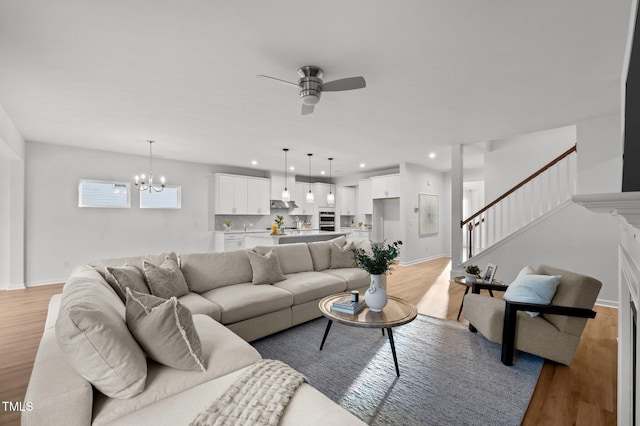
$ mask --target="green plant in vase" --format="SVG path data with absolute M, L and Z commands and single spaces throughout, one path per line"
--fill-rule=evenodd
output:
M 284 223 L 284 219 L 282 215 L 276 215 L 274 222 L 278 227 L 279 233 L 284 233 L 284 228 L 283 230 Z
M 470 265 L 465 268 L 465 281 L 468 283 L 472 283 L 476 282 L 476 280 L 480 278 L 480 268 L 476 265 Z

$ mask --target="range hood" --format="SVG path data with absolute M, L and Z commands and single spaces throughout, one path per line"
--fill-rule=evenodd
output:
M 280 200 L 271 200 L 270 205 L 271 209 L 287 209 L 298 208 L 294 201 L 285 202 Z

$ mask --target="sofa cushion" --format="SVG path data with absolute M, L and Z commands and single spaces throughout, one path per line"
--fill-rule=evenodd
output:
M 274 286 L 285 290 L 289 292 L 293 295 L 293 304 L 297 305 L 319 299 L 328 295 L 341 292 L 345 290 L 346 284 L 344 280 L 336 276 L 319 272 L 311 271 L 287 275 L 287 280 L 274 284 Z
M 179 260 L 175 252 L 162 252 L 162 253 L 146 255 L 103 259 L 88 261 L 88 265 L 93 267 L 105 278 L 105 266 L 122 266 L 126 264 L 132 265 L 137 267 L 141 270 L 143 270 L 143 262 L 145 259 L 156 265 L 161 264 L 167 256 L 171 257 L 176 263 L 180 264 Z
M 126 299 L 126 288 L 131 288 L 131 289 L 142 293 L 149 294 L 149 289 L 145 281 L 142 271 L 135 266 L 126 264 L 123 266 L 118 267 L 108 266 L 105 267 L 105 276 L 106 280 L 112 287 L 124 303 Z
M 335 243 L 331 243 L 331 256 L 330 269 L 351 268 L 357 267 L 356 254 L 355 247 L 353 243 L 348 243 L 341 247 Z
M 173 297 L 179 297 L 187 294 L 189 290 L 184 277 L 176 261 L 167 256 L 162 264 L 156 265 L 146 260 L 143 261 L 143 268 L 149 289 L 153 295 L 166 299 Z
M 277 253 L 272 250 L 263 255 L 250 250 L 246 250 L 253 272 L 252 284 L 272 284 L 286 279 L 282 272 Z
M 178 301 L 184 306 L 190 310 L 193 315 L 198 314 L 208 315 L 216 321 L 220 321 L 220 313 L 221 311 L 219 306 L 213 302 L 196 293 L 190 292 L 178 298 Z
M 321 272 L 324 273 L 335 276 L 340 278 L 346 282 L 346 291 L 349 291 L 362 288 L 362 287 L 369 286 L 371 281 L 370 276 L 367 272 L 359 268 L 344 268 L 340 269 L 328 269 Z
M 331 240 L 325 241 L 311 242 L 307 243 L 313 263 L 313 270 L 320 271 L 330 268 L 331 256 L 331 244 L 334 243 L 341 247 L 345 246 L 347 239 L 343 236 Z
M 56 334 L 59 345 L 70 365 L 86 380 L 90 382 L 101 392 L 113 398 L 129 398 L 141 392 L 144 388 L 147 375 L 147 364 L 145 355 L 129 331 L 125 322 L 125 306 L 96 270 L 74 271 L 70 279 L 64 286 L 59 314 L 56 323 Z
M 347 239 L 346 242 L 347 244 L 351 242 L 354 244 L 356 251 L 361 250 L 363 250 L 366 254 L 371 255 L 373 255 L 372 247 L 371 242 L 370 240 L 353 240 Z
M 244 249 L 235 251 L 227 252 L 194 253 L 181 255 L 181 268 L 190 290 L 197 293 L 203 293 L 212 289 L 235 284 L 251 282 L 252 278 L 252 269 L 247 255 Z
M 274 246 L 258 246 L 254 248 L 254 251 L 260 254 L 264 255 L 271 250 L 273 250 L 277 253 L 282 271 L 286 275 L 301 272 L 313 271 L 314 269 L 313 263 L 307 243 L 293 243 Z
M 201 341 L 204 364 L 207 368 L 206 372 L 172 369 L 149 359 L 147 381 L 144 391 L 132 398 L 125 400 L 120 400 L 106 397 L 99 393 L 95 394 L 93 409 L 93 425 L 105 424 L 113 421 L 123 416 L 137 411 L 146 406 L 151 406 L 166 398 L 228 374 L 252 364 L 261 359 L 260 354 L 251 346 L 223 325 L 204 315 L 193 315 L 193 322 Z M 171 410 L 179 410 L 180 408 L 172 405 Z M 255 286 L 248 284 L 252 287 L 262 287 L 271 288 L 271 286 Z
M 202 352 L 200 339 L 194 327 L 191 312 L 179 303 L 175 297 L 166 300 L 152 295 L 136 292 L 128 288 L 126 302 L 126 317 L 127 325 L 136 340 L 149 357 L 159 363 L 181 370 L 195 370 L 206 371 L 202 358 Z
M 245 283 L 213 289 L 201 295 L 221 306 L 221 317 L 220 322 L 224 324 L 229 324 L 273 312 L 293 306 L 293 295 L 289 292 L 275 286 L 261 285 L 254 285 L 250 283 Z

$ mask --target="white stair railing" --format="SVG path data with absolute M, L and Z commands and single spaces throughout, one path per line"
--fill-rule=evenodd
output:
M 569 149 L 480 210 L 461 222 L 461 226 L 467 230 L 463 244 L 466 249 L 466 260 L 470 258 L 545 214 L 569 199 L 576 193 L 576 170 L 577 144 Z

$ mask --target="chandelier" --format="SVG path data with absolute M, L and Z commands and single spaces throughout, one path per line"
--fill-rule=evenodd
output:
M 152 190 L 156 192 L 160 192 L 164 190 L 165 186 L 165 178 L 163 175 L 160 179 L 160 186 L 154 186 L 153 180 L 152 161 L 152 144 L 155 142 L 152 140 L 148 140 L 149 144 L 149 166 L 148 181 L 145 174 L 135 176 L 135 185 L 138 186 L 140 191 L 147 191 L 152 192 Z

